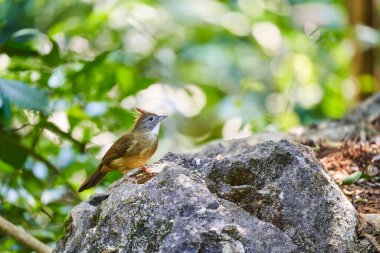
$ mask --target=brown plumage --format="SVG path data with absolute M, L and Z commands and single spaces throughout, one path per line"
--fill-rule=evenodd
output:
M 98 184 L 105 177 L 107 173 L 113 170 L 118 170 L 124 174 L 133 169 L 144 165 L 151 157 L 157 149 L 158 141 L 158 137 L 157 137 L 161 120 L 165 119 L 168 116 L 160 116 L 143 110 L 139 108 L 136 109 L 137 114 L 134 127 L 132 131 L 124 135 L 115 142 L 106 153 L 103 158 L 97 169 L 87 180 L 83 182 L 78 191 L 80 192 L 90 188 Z

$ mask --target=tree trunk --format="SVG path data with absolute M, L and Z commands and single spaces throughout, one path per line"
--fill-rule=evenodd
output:
M 360 99 L 363 99 L 374 93 L 377 90 L 379 90 L 379 70 L 377 64 L 378 47 L 363 48 L 356 35 L 355 44 L 355 54 L 352 63 L 352 72 L 359 85 L 359 92 Z M 379 26 L 377 10 L 377 0 L 348 0 L 347 2 L 350 25 L 354 28 L 358 25 L 363 25 L 375 29 Z

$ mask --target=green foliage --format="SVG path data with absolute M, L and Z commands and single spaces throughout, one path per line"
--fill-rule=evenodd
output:
M 349 74 L 352 42 L 348 25 L 345 1 L 248 1 L 180 1 L 176 0 L 154 1 L 66 1 L 28 0 L 24 1 L 2 0 L 0 7 L 0 215 L 22 226 L 43 241 L 53 246 L 62 234 L 63 222 L 71 207 L 121 176 L 117 173 L 110 174 L 99 187 L 78 195 L 75 191 L 83 180 L 93 171 L 106 147 L 133 125 L 133 116 L 128 109 L 138 106 L 170 115 L 162 127 L 159 150 L 153 160 L 158 159 L 169 150 L 179 152 L 218 138 L 234 138 L 246 136 L 258 131 L 269 130 L 286 130 L 299 124 L 314 122 L 327 117 L 340 118 L 349 108 L 358 90 L 370 93 L 374 91 L 374 78 L 364 75 L 359 89 Z M 7 237 L 0 237 L 0 249 L 13 252 L 30 252 L 26 248 Z M 321 20 L 307 21 L 302 14 L 311 7 L 325 13 Z
M 21 82 L 14 81 L 2 79 L 0 79 L 0 94 L 4 100 L 6 99 L 12 102 L 16 105 L 21 108 L 35 110 L 43 112 L 46 112 L 48 107 L 48 97 L 47 92 L 42 91 L 37 88 L 32 88 L 25 84 Z
M 24 149 L 20 148 L 21 146 L 20 141 L 20 137 L 15 134 L 0 134 L 0 140 L 2 144 L 1 146 L 0 144 L 0 157 L 2 161 L 11 165 L 16 168 L 22 167 L 25 162 L 27 157 L 27 153 Z

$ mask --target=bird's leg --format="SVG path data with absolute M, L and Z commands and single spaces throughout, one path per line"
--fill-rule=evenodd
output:
M 154 173 L 147 167 L 143 165 L 139 167 L 141 168 L 140 169 L 147 173 L 147 174 L 151 174 L 150 175 Z

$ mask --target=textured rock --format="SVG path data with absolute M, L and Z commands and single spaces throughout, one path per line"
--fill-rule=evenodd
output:
M 380 93 L 377 93 L 366 100 L 356 107 L 343 118 L 338 120 L 328 120 L 320 122 L 319 124 L 304 128 L 302 132 L 301 136 L 289 136 L 290 138 L 295 139 L 304 143 L 318 143 L 327 140 L 335 142 L 352 141 L 373 141 L 380 144 L 379 132 L 380 118 Z
M 357 224 L 356 211 L 327 174 L 308 148 L 284 141 L 276 142 L 271 141 L 253 146 L 242 140 L 235 141 L 211 144 L 198 153 L 190 156 L 169 154 L 153 166 L 163 168 L 157 176 L 143 184 L 132 184 L 126 181 L 111 189 L 109 193 L 96 196 L 87 202 L 83 202 L 72 210 L 66 224 L 66 231 L 64 237 L 57 245 L 55 252 L 296 252 L 357 252 L 355 228 Z

